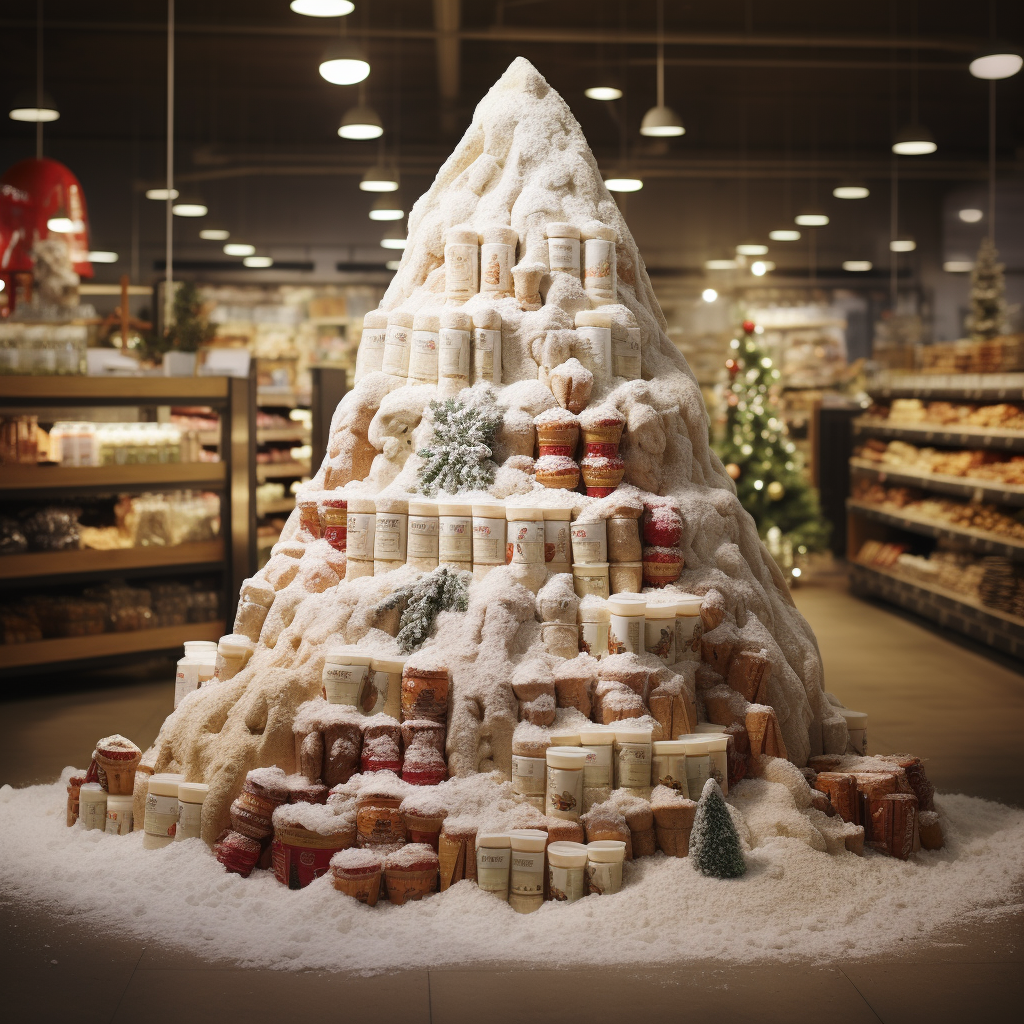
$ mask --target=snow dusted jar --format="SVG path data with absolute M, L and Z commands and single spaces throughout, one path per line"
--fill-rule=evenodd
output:
M 606 601 L 594 596 L 588 596 L 581 600 L 578 614 L 579 622 L 579 648 L 581 653 L 586 653 L 597 659 L 604 657 L 608 652 L 609 609 Z
M 459 226 L 449 230 L 446 237 L 444 253 L 445 267 L 445 298 L 448 303 L 463 303 L 479 292 L 479 241 L 477 232 L 467 226 Z
M 186 641 L 184 644 L 185 654 L 177 663 L 175 680 L 174 707 L 176 708 L 183 698 L 213 677 L 215 672 L 218 643 L 211 641 Z
M 615 735 L 612 730 L 602 729 L 589 729 L 581 732 L 580 737 L 581 747 L 586 753 L 583 782 L 584 790 L 603 789 L 611 790 L 614 783 L 613 750 Z
M 387 314 L 379 309 L 364 314 L 361 338 L 357 352 L 353 383 L 357 383 L 368 373 L 382 370 L 387 328 Z
M 275 599 L 275 591 L 273 587 L 259 579 L 251 578 L 243 581 L 233 629 L 233 633 L 245 635 L 254 642 L 258 641 L 262 628 L 270 607 Z
M 322 673 L 322 694 L 329 704 L 341 705 L 359 707 L 366 687 L 372 659 L 365 655 L 341 652 L 329 653 L 325 657 Z
M 215 677 L 220 681 L 225 681 L 232 678 L 243 669 L 254 652 L 255 648 L 254 642 L 239 634 L 230 634 L 220 638 L 217 645 L 217 651 L 215 663 Z
M 480 292 L 494 299 L 514 296 L 514 284 L 511 269 L 515 262 L 518 235 L 511 227 L 496 225 L 485 229 L 479 236 L 480 248 Z
M 540 909 L 544 901 L 545 852 L 547 843 L 547 833 L 541 830 L 529 829 L 516 829 L 510 831 L 511 858 L 510 863 L 510 889 L 509 902 L 512 909 L 519 913 L 530 913 Z
M 577 596 L 581 598 L 592 596 L 603 598 L 609 598 L 609 562 L 586 564 L 573 563 L 572 569 L 574 589 Z
M 472 321 L 469 315 L 458 310 L 446 310 L 441 314 L 440 321 L 438 356 L 438 382 L 440 393 L 445 396 L 450 396 L 469 385 L 469 378 L 472 341 Z
M 639 516 L 613 515 L 607 521 L 608 561 L 613 562 L 629 562 L 642 563 L 642 548 L 638 522 Z
M 438 504 L 439 520 L 439 564 L 458 569 L 472 571 L 473 565 L 473 521 L 471 504 Z
M 607 523 L 602 519 L 585 523 L 578 519 L 572 523 L 571 531 L 573 562 L 581 564 L 596 564 L 608 562 Z
M 535 566 L 544 566 L 544 514 L 542 508 L 519 506 L 515 507 L 507 506 L 506 511 L 507 526 L 506 559 L 508 564 Z
M 634 562 L 611 562 L 609 568 L 611 594 L 628 593 L 640 593 L 643 585 L 643 566 L 641 561 Z
M 588 894 L 615 894 L 621 890 L 623 865 L 626 845 L 624 841 L 610 840 L 597 840 L 586 845 L 588 860 L 586 870 Z
M 723 733 L 719 734 L 708 733 L 703 737 L 707 742 L 709 757 L 709 777 L 714 778 L 722 790 L 723 795 L 728 795 L 728 735 Z
M 157 773 L 150 778 L 146 803 L 143 846 L 147 849 L 157 849 L 169 845 L 174 839 L 178 818 L 178 787 L 185 779 L 183 774 Z
M 491 307 L 485 307 L 474 312 L 472 319 L 473 327 L 472 378 L 474 383 L 482 381 L 496 385 L 502 383 L 502 356 L 501 315 Z
M 438 356 L 440 320 L 437 315 L 420 313 L 414 317 L 410 351 L 408 376 L 410 383 L 418 383 L 435 384 L 438 379 Z
M 388 317 L 388 321 L 381 369 L 385 373 L 402 378 L 408 378 L 414 318 L 412 314 L 400 311 L 394 311 Z
M 686 743 L 679 739 L 656 741 L 652 745 L 652 785 L 665 787 L 688 797 L 688 786 L 686 770 Z
M 708 743 L 704 736 L 688 738 L 677 741 L 685 746 L 686 757 L 686 780 L 689 798 L 695 801 L 699 801 L 710 773 L 710 753 Z
M 209 791 L 209 786 L 202 783 L 181 782 L 178 787 L 178 820 L 174 837 L 175 842 L 182 841 L 192 838 L 200 838 L 202 808 Z
M 375 500 L 371 497 L 352 497 L 348 499 L 347 522 L 347 541 L 346 580 L 374 575 L 374 553 L 376 514 Z
M 108 794 L 106 802 L 106 817 L 104 830 L 106 834 L 121 835 L 128 835 L 133 829 L 133 797 L 129 795 Z M 144 837 L 144 845 L 146 845 L 146 837 Z
M 677 662 L 701 662 L 701 653 L 702 621 L 700 616 L 701 598 L 695 595 L 678 595 L 675 608 L 675 642 Z
M 320 539 L 321 535 L 320 517 L 318 503 L 315 499 L 301 498 L 296 503 L 299 513 L 300 530 L 305 532 L 311 539 Z
M 345 552 L 347 547 L 347 500 L 342 498 L 327 498 L 322 501 L 323 517 L 323 538 L 337 551 Z
M 551 746 L 546 750 L 546 779 L 544 812 L 549 816 L 577 822 L 581 813 L 583 798 L 583 775 L 588 753 L 579 747 Z
M 649 729 L 615 729 L 615 789 L 649 789 L 652 784 L 652 734 Z
M 844 708 L 837 709 L 846 722 L 849 735 L 849 742 L 854 751 L 862 756 L 866 756 L 868 748 L 867 742 L 868 722 L 868 714 Z
M 511 857 L 511 841 L 508 833 L 478 833 L 476 837 L 476 874 L 478 886 L 507 902 L 509 897 L 509 888 Z
M 675 643 L 675 604 L 652 604 L 649 600 L 645 612 L 644 644 L 646 652 L 655 656 L 665 665 L 672 665 L 676 662 Z
M 407 565 L 418 570 L 428 572 L 438 567 L 439 561 L 439 521 L 437 504 L 430 501 L 410 501 L 408 507 Z
M 400 719 L 401 707 L 402 675 L 407 658 L 403 657 L 375 657 L 371 659 L 370 670 L 372 677 L 372 685 L 378 695 L 372 714 L 380 712 L 396 720 Z
M 527 739 L 513 735 L 511 779 L 513 790 L 518 796 L 543 811 L 546 782 L 546 750 L 549 745 L 547 737 L 540 739 Z
M 553 272 L 563 272 L 572 274 L 579 278 L 581 273 L 580 250 L 580 229 L 567 222 L 548 222 L 545 227 L 545 233 L 547 240 L 549 269 Z
M 85 830 L 105 830 L 108 794 L 99 783 L 87 783 L 81 786 L 79 797 L 79 818 L 83 823 Z
M 561 841 L 550 843 L 547 848 L 548 872 L 548 898 L 553 901 L 571 903 L 575 902 L 587 894 L 586 876 L 587 854 L 587 847 L 581 843 Z
M 545 535 L 544 544 L 545 565 L 548 571 L 554 573 L 569 573 L 571 569 L 570 548 L 570 528 L 571 508 L 546 508 L 543 510 Z
M 591 371 L 597 380 L 608 380 L 612 374 L 612 343 L 611 318 L 607 312 L 599 309 L 579 311 L 575 317 L 576 332 L 582 343 L 577 358 Z
M 376 503 L 373 555 L 374 575 L 384 573 L 405 565 L 407 556 L 408 516 L 408 502 L 398 498 L 378 499 Z
M 598 221 L 589 221 L 581 229 L 581 236 L 584 242 L 584 287 L 593 305 L 597 306 L 617 303 L 616 283 L 616 252 L 615 245 L 618 236 L 615 229 Z
M 612 373 L 615 377 L 630 380 L 641 379 L 641 332 L 634 315 L 624 307 L 619 307 L 622 315 L 613 319 L 612 326 L 611 351 L 612 357 Z
M 633 653 L 639 655 L 644 654 L 646 597 L 629 595 L 615 594 L 607 601 L 610 615 L 608 638 L 608 651 L 610 655 L 625 653 Z
M 474 579 L 483 579 L 494 567 L 506 564 L 506 512 L 504 504 L 480 504 L 471 506 L 473 521 L 473 545 L 472 554 Z

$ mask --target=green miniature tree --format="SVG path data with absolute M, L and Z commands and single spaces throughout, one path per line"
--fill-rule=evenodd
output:
M 433 497 L 439 490 L 449 493 L 486 489 L 494 480 L 497 467 L 491 457 L 495 434 L 501 422 L 501 413 L 492 405 L 472 406 L 456 398 L 449 398 L 442 401 L 435 400 L 429 403 L 435 431 L 429 446 L 417 452 L 426 462 L 420 471 L 419 491 Z
M 1005 297 L 1004 265 L 998 261 L 998 253 L 991 238 L 985 237 L 980 245 L 971 280 L 971 311 L 967 319 L 967 326 L 971 330 L 972 340 L 986 341 L 1007 332 L 1007 313 Z
M 175 350 L 185 352 L 195 352 L 212 340 L 216 333 L 215 325 L 210 324 L 203 311 L 203 301 L 195 282 L 185 281 L 176 287 L 173 305 L 174 320 L 167 328 L 163 341 L 164 350 Z
M 423 645 L 430 634 L 437 615 L 444 611 L 454 611 L 465 612 L 468 607 L 468 586 L 470 577 L 468 573 L 442 566 L 425 575 L 413 584 L 397 589 L 381 604 L 381 610 L 389 610 L 404 605 L 397 639 L 403 651 L 412 651 Z
M 688 857 L 694 869 L 707 876 L 722 878 L 736 878 L 742 876 L 746 869 L 738 834 L 717 781 L 709 778 L 704 787 L 696 810 L 690 837 Z

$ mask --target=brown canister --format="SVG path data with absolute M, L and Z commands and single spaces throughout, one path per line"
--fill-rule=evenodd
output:
M 70 827 L 74 825 L 78 819 L 80 807 L 80 794 L 81 786 L 87 782 L 87 777 L 83 775 L 81 776 L 73 776 L 69 778 L 67 788 L 67 826 Z
M 304 530 L 313 538 L 318 540 L 321 536 L 320 520 L 317 500 L 297 500 L 297 506 L 299 510 L 300 524 L 300 530 Z
M 402 721 L 424 719 L 445 724 L 447 720 L 449 685 L 449 674 L 446 668 L 429 670 L 414 668 L 407 663 L 403 670 L 402 681 Z
M 371 847 L 392 846 L 406 842 L 406 826 L 400 807 L 401 802 L 399 798 L 372 796 L 357 801 L 356 825 L 357 829 L 356 844 L 360 848 Z
M 323 511 L 321 519 L 322 535 L 336 550 L 344 552 L 347 547 L 347 500 L 338 498 L 323 499 L 322 505 Z

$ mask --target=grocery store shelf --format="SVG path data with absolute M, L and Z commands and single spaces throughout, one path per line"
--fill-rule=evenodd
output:
M 897 439 L 920 445 L 948 445 L 966 448 L 985 448 L 1003 451 L 1024 452 L 1024 431 L 997 430 L 975 427 L 941 425 L 937 424 L 895 425 L 882 420 L 874 420 L 868 417 L 863 417 L 853 422 L 854 430 L 858 434 L 883 438 Z
M 868 389 L 868 393 L 874 398 L 910 397 L 924 399 L 956 398 L 968 400 L 1024 401 L 1024 372 L 1011 373 L 917 374 L 885 372 Z
M 275 535 L 259 536 L 257 538 L 257 549 L 262 550 L 269 549 L 276 545 L 280 539 L 280 534 L 273 534 Z
M 848 512 L 885 524 L 925 536 L 956 541 L 962 546 L 983 554 L 1001 555 L 1013 559 L 1024 559 L 1024 541 L 1014 541 L 998 535 L 966 527 L 959 527 L 940 524 L 933 521 L 905 513 L 889 512 L 870 504 L 849 499 L 847 503 Z
M 18 578 L 113 572 L 173 566 L 195 566 L 203 564 L 220 564 L 224 559 L 224 545 L 221 539 L 211 541 L 183 544 L 172 547 L 140 547 L 111 550 L 93 550 L 89 549 L 47 552 L 33 552 L 0 556 L 0 579 L 11 580 Z
M 882 569 L 853 563 L 849 567 L 851 587 L 854 593 L 877 597 L 936 622 L 944 628 L 955 630 L 1017 658 L 1024 657 L 1024 619 L 984 605 L 966 596 L 932 585 L 908 581 Z
M 975 478 L 934 474 L 906 467 L 892 467 L 856 457 L 849 460 L 851 469 L 861 473 L 873 474 L 883 484 L 912 486 L 973 501 L 984 501 L 997 504 L 1024 506 L 1024 487 Z
M 127 632 L 107 633 L 88 636 L 55 638 L 0 646 L 0 671 L 39 665 L 180 648 L 186 640 L 200 640 L 217 641 L 224 631 L 224 621 L 188 624 Z
M 289 513 L 295 508 L 295 498 L 293 496 L 288 498 L 283 498 L 272 501 L 264 502 L 258 502 L 257 507 L 257 516 L 261 517 L 274 514 Z
M 93 467 L 68 467 L 46 464 L 5 466 L 0 473 L 0 492 L 8 490 L 31 491 L 54 489 L 69 489 L 80 493 L 84 490 L 105 487 L 134 490 L 171 485 L 181 487 L 189 485 L 206 486 L 222 485 L 225 479 L 225 463 L 185 463 L 116 465 Z
M 297 427 L 290 428 L 257 428 L 257 444 L 272 442 L 292 442 L 304 444 L 309 443 L 311 431 L 307 428 Z
M 268 479 L 308 476 L 310 472 L 310 465 L 308 460 L 300 460 L 280 463 L 267 463 L 257 464 L 256 471 L 258 481 L 262 483 Z
M 291 408 L 307 407 L 309 403 L 305 396 L 295 392 L 260 387 L 257 391 L 257 403 L 258 407 L 277 408 Z
M 225 401 L 228 395 L 229 379 L 225 377 L 180 378 L 170 377 L 97 377 L 68 375 L 64 376 L 0 376 L 0 401 L 38 405 L 43 402 L 74 402 L 93 401 L 106 404 L 130 404 L 137 405 L 155 402 L 162 404 L 198 404 L 203 399 Z

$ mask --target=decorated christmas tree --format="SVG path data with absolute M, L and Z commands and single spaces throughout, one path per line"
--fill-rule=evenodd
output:
M 998 253 L 990 237 L 985 237 L 980 245 L 971 280 L 971 311 L 967 319 L 967 326 L 974 340 L 984 342 L 1007 332 L 1006 315 L 1004 265 L 998 261 Z
M 707 876 L 722 878 L 737 878 L 745 873 L 746 867 L 736 829 L 718 783 L 712 778 L 706 782 L 697 806 L 691 833 L 689 849 L 689 858 L 694 869 Z
M 776 548 L 785 541 L 798 554 L 824 549 L 831 527 L 822 519 L 816 492 L 803 475 L 800 458 L 772 398 L 772 389 L 778 386 L 780 375 L 766 349 L 760 344 L 752 321 L 743 321 L 743 338 L 738 340 L 726 365 L 730 375 L 725 394 L 725 427 L 716 450 L 735 484 L 740 501 L 756 522 L 760 536 Z

